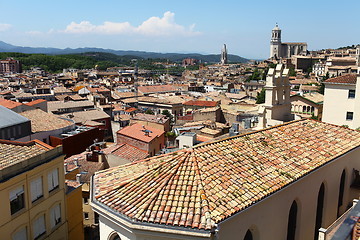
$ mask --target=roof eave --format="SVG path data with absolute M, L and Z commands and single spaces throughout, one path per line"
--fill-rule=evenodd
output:
M 109 207 L 103 204 L 96 200 L 93 189 L 94 187 L 93 182 L 94 174 L 90 179 L 90 204 L 94 211 L 101 214 L 104 217 L 109 219 L 110 221 L 118 223 L 117 226 L 122 226 L 124 225 L 129 228 L 136 231 L 141 231 L 158 232 L 162 234 L 167 234 L 182 235 L 196 237 L 210 238 L 214 231 L 209 230 L 194 228 L 189 228 L 181 226 L 176 226 L 156 223 L 142 222 L 138 221 L 127 216 L 121 213 L 115 211 Z

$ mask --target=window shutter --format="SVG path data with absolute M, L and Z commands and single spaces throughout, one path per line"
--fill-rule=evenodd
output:
M 61 222 L 61 211 L 60 204 L 56 205 L 51 209 L 51 214 L 50 218 L 51 218 L 50 220 L 51 228 L 55 227 L 57 224 Z
M 39 236 L 45 232 L 46 231 L 45 226 L 45 219 L 43 214 L 42 216 L 41 216 L 34 221 L 33 226 L 33 235 L 34 235 L 33 237 L 35 238 Z
M 32 202 L 36 200 L 42 196 L 43 196 L 42 179 L 40 176 L 39 178 L 38 178 L 31 182 L 31 198 Z
M 48 177 L 48 190 L 50 191 L 52 190 L 59 185 L 58 174 L 58 169 L 54 169 L 53 171 L 49 172 Z
M 12 240 L 27 240 L 27 228 L 25 227 L 15 233 L 12 238 Z
M 10 201 L 12 201 L 16 199 L 18 195 L 22 195 L 20 194 L 24 193 L 24 187 L 22 186 L 19 187 L 11 191 L 10 192 Z
M 55 169 L 53 173 L 54 181 L 53 179 L 54 183 L 54 187 L 58 186 L 59 184 L 59 182 L 58 169 Z

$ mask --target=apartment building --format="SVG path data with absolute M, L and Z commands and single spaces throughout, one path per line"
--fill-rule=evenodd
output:
M 67 222 L 65 188 L 63 155 L 61 146 L 54 148 L 38 140 L 29 141 L 24 143 L 4 140 L 0 140 L 0 200 L 1 198 L 0 211 L 1 215 L 0 222 L 0 231 L 2 239 L 11 239 L 15 240 L 22 239 L 68 239 L 68 229 Z
M 323 116 L 322 121 L 342 126 L 347 126 L 354 129 L 360 127 L 360 112 L 356 110 L 360 104 L 360 95 L 356 93 L 356 89 L 359 89 L 358 84 L 360 84 L 360 81 L 357 81 L 357 74 L 348 74 L 328 79 L 324 82 L 325 86 L 325 90 L 323 108 Z

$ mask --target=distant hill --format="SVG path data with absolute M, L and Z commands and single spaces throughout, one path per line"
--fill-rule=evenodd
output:
M 153 59 L 168 59 L 169 61 L 173 61 L 178 62 L 185 58 L 192 58 L 200 60 L 202 62 L 206 62 L 213 63 L 220 62 L 220 54 L 212 54 L 206 55 L 194 53 L 162 53 L 139 51 L 131 51 L 117 50 L 98 48 L 78 48 L 74 49 L 70 48 L 63 49 L 53 48 L 46 48 L 26 47 L 16 46 L 0 41 L 0 52 L 15 52 L 32 54 L 37 53 L 52 55 L 75 54 L 90 52 L 99 52 L 110 53 L 121 56 L 129 55 L 138 57 L 146 59 L 150 58 Z M 229 62 L 238 63 L 244 63 L 250 60 L 236 55 L 229 54 L 228 56 Z

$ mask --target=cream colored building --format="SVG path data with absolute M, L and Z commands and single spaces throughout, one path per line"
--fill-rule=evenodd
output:
M 0 197 L 1 201 L 0 208 L 0 239 L 40 239 L 63 240 L 68 239 L 68 232 L 66 206 L 63 156 L 61 147 L 54 148 L 37 140 L 24 143 L 0 140 Z
M 294 117 L 291 113 L 290 93 L 289 74 L 289 69 L 285 68 L 284 64 L 278 64 L 275 69 L 270 67 L 266 78 L 265 93 L 265 103 L 260 106 L 258 111 L 259 117 L 259 121 L 257 129 L 262 129 L 268 127 L 275 126 L 294 119 Z
M 244 240 L 272 240 L 287 239 L 291 240 L 318 239 L 320 228 L 326 228 L 352 204 L 352 199 L 359 197 L 359 190 L 351 186 L 354 181 L 354 171 L 360 169 L 360 132 L 350 129 L 308 119 L 304 119 L 250 133 L 200 145 L 172 153 L 149 158 L 140 162 L 103 170 L 94 175 L 91 185 L 91 206 L 100 216 L 100 239 L 109 240 L 119 239 L 124 240 L 206 239 L 229 240 L 237 239 Z
M 355 74 L 348 74 L 337 77 L 328 79 L 324 82 L 325 86 L 324 100 L 323 111 L 323 116 L 322 121 L 342 126 L 347 126 L 353 129 L 360 128 L 360 111 L 356 110 L 360 108 L 360 96 L 359 92 L 360 86 L 359 76 Z
M 320 121 L 322 117 L 323 103 L 324 96 L 321 94 L 317 92 L 311 92 L 309 93 L 297 95 L 293 95 L 290 97 L 291 105 L 291 110 L 292 114 L 296 114 L 302 118 L 309 118 L 314 116 L 315 117 Z

